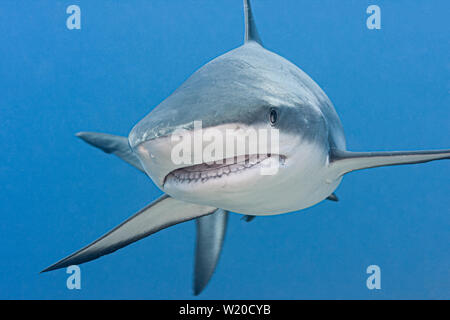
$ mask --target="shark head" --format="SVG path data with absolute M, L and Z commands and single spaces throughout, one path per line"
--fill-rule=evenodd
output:
M 311 183 L 311 190 L 289 190 L 289 185 L 295 186 L 299 179 L 321 179 L 315 175 L 326 164 L 330 147 L 346 148 L 340 122 L 329 99 L 312 79 L 292 63 L 263 47 L 256 30 L 250 9 L 246 7 L 246 32 L 244 45 L 222 55 L 203 66 L 137 124 L 129 134 L 129 144 L 140 160 L 147 174 L 166 193 L 179 199 L 250 214 L 275 214 L 299 209 L 301 191 L 310 196 L 305 206 L 311 205 L 311 201 L 319 202 L 328 196 L 332 187 L 313 196 L 316 188 Z M 275 200 L 270 204 L 258 205 L 258 199 L 271 195 L 277 187 L 284 196 Z M 181 153 L 188 161 L 178 161 Z M 231 146 L 234 140 L 237 146 Z

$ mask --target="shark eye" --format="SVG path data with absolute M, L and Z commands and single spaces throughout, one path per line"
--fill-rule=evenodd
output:
M 271 109 L 270 111 L 269 118 L 271 125 L 273 125 L 277 122 L 278 118 L 278 114 L 276 109 Z

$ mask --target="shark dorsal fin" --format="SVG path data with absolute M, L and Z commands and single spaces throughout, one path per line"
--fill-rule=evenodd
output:
M 244 43 L 247 43 L 252 41 L 256 42 L 262 46 L 263 45 L 258 33 L 256 26 L 254 17 L 253 16 L 251 7 L 250 0 L 244 0 L 244 6 L 245 28 L 245 34 Z

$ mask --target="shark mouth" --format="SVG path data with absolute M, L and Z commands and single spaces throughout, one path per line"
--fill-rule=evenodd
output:
M 180 183 L 205 182 L 211 179 L 219 179 L 234 174 L 243 172 L 256 167 L 260 166 L 262 162 L 268 159 L 278 157 L 279 165 L 284 165 L 286 157 L 284 155 L 270 154 L 254 154 L 252 155 L 246 155 L 229 158 L 207 163 L 198 164 L 177 169 L 170 172 L 164 179 L 164 186 L 168 181 L 172 181 Z

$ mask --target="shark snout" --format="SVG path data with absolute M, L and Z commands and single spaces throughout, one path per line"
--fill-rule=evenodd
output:
M 146 123 L 140 123 L 130 132 L 129 139 L 129 145 L 140 160 L 143 167 L 151 179 L 163 190 L 165 178 L 170 172 L 191 165 L 203 163 L 202 155 L 207 143 L 202 141 L 202 129 L 194 130 L 194 122 L 190 125 L 168 125 L 164 127 L 155 126 L 150 128 L 146 127 Z

